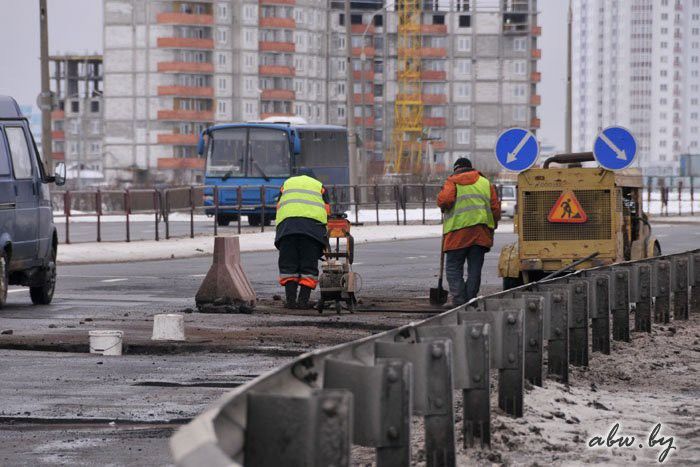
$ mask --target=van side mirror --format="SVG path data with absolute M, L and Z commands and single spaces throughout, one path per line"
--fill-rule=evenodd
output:
M 57 186 L 61 186 L 65 185 L 66 181 L 66 165 L 62 162 L 56 163 L 54 174 L 54 182 Z

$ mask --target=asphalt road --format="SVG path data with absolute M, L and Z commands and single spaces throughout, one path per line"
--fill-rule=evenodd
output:
M 277 313 L 260 312 L 252 315 L 219 315 L 187 314 L 188 349 L 149 343 L 153 313 L 183 310 L 194 305 L 193 297 L 212 261 L 207 258 L 99 265 L 61 266 L 54 305 L 42 307 L 32 307 L 26 289 L 12 288 L 7 307 L 0 311 L 0 331 L 12 330 L 12 335 L 0 335 L 0 360 L 6 371 L 0 383 L 0 465 L 91 465 L 102 464 L 136 465 L 168 463 L 167 438 L 180 423 L 195 415 L 224 392 L 306 350 L 350 340 L 426 316 L 415 311 L 427 302 L 428 289 L 437 282 L 439 243 L 435 238 L 357 245 L 355 269 L 362 277 L 360 297 L 367 305 L 390 297 L 398 303 L 398 311 L 319 316 L 315 312 Z M 242 264 L 259 296 L 267 302 L 282 291 L 276 282 L 276 252 L 242 254 Z M 127 352 L 123 357 L 105 357 L 87 354 L 88 331 L 94 329 L 124 329 Z M 700 230 L 696 226 L 658 225 L 654 227 L 665 254 L 700 247 Z M 486 293 L 500 288 L 496 270 L 499 247 L 515 238 L 514 234 L 498 233 L 495 248 L 486 256 L 482 292 Z

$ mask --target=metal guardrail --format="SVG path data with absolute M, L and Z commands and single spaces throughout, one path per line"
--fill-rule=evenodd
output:
M 700 250 L 579 271 L 568 275 L 477 298 L 462 306 L 416 323 L 327 349 L 311 352 L 228 393 L 172 436 L 170 446 L 174 460 L 180 467 L 209 466 L 350 465 L 352 444 L 376 448 L 377 466 L 405 466 L 411 464 L 411 416 L 424 417 L 424 447 L 427 466 L 454 466 L 456 457 L 453 389 L 462 389 L 464 447 L 491 443 L 489 391 L 489 371 L 498 369 L 498 406 L 513 417 L 523 416 L 524 382 L 542 386 L 544 349 L 547 353 L 546 377 L 567 383 L 570 366 L 588 366 L 590 341 L 593 352 L 610 353 L 610 340 L 630 341 L 630 325 L 638 332 L 651 332 L 652 322 L 688 319 L 688 311 L 700 312 Z M 630 306 L 636 307 L 635 322 L 630 323 Z

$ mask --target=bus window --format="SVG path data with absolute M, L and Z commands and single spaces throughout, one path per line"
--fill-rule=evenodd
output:
M 241 177 L 245 175 L 246 133 L 247 130 L 243 128 L 236 128 L 234 129 L 223 129 L 211 132 L 207 162 L 207 176 L 213 176 Z
M 290 144 L 287 132 L 281 130 L 269 129 L 259 129 L 251 128 L 250 131 L 251 162 L 249 172 L 249 176 L 259 176 L 264 175 L 268 177 L 288 177 L 290 174 Z
M 297 166 L 318 167 L 348 167 L 348 162 L 347 141 L 345 133 L 340 132 L 328 131 L 306 132 L 300 129 L 299 133 L 301 141 L 301 153 L 297 158 Z

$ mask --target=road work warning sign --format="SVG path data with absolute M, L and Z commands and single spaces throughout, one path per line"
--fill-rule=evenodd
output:
M 554 223 L 585 223 L 588 219 L 587 215 L 581 206 L 573 191 L 569 190 L 564 192 L 563 192 L 551 209 L 548 216 L 548 221 Z

